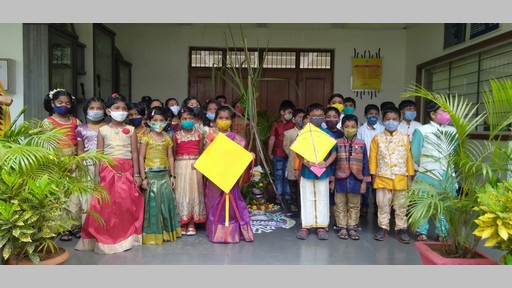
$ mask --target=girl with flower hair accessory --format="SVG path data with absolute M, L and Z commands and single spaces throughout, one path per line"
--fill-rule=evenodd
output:
M 182 227 L 183 234 L 190 236 L 197 234 L 195 224 L 206 222 L 206 213 L 204 204 L 203 183 L 202 174 L 192 166 L 199 157 L 203 150 L 203 135 L 194 123 L 195 115 L 193 108 L 185 106 L 179 110 L 178 117 L 181 121 L 181 130 L 174 133 L 173 138 L 175 145 L 173 146 L 175 158 L 176 184 L 175 190 L 176 192 L 176 203 Z
M 176 205 L 174 188 L 176 183 L 176 179 L 174 166 L 173 145 L 172 138 L 163 130 L 167 123 L 168 114 L 163 107 L 153 107 L 148 112 L 148 119 L 150 122 L 151 131 L 142 137 L 139 152 L 139 162 L 141 174 L 143 179 L 142 186 L 147 191 L 144 193 L 145 203 L 143 230 L 143 244 L 156 244 L 161 245 L 165 241 L 174 241 L 182 236 L 182 232 Z
M 124 123 L 128 114 L 128 109 L 125 97 L 114 93 L 108 100 L 106 106 L 106 113 L 112 117 L 112 122 L 98 129 L 97 149 L 112 158 L 116 165 L 112 166 L 102 163 L 97 171 L 101 184 L 108 192 L 110 196 L 110 203 L 99 203 L 98 198 L 93 198 L 89 209 L 100 215 L 104 221 L 104 226 L 95 220 L 90 214 L 86 215 L 82 231 L 82 237 L 74 248 L 78 250 L 92 250 L 100 254 L 109 254 L 121 252 L 142 244 L 142 230 L 144 207 L 144 199 L 138 187 L 141 183 L 141 176 L 139 172 L 139 161 L 137 147 L 137 138 L 133 127 Z
M 55 129 L 61 129 L 65 131 L 64 137 L 60 140 L 59 144 L 63 151 L 67 155 L 76 155 L 78 142 L 75 133 L 78 126 L 82 124 L 81 121 L 72 115 L 73 107 L 75 100 L 71 93 L 63 89 L 54 89 L 47 94 L 44 99 L 44 107 L 46 111 L 48 111 L 50 116 L 43 120 L 43 122 L 49 124 Z M 82 211 L 81 202 L 78 195 L 72 195 L 68 202 L 68 207 L 72 214 L 74 219 L 80 222 Z M 73 227 L 68 231 L 62 234 L 59 239 L 62 241 L 71 241 L 73 235 L 77 238 L 81 238 L 80 229 L 78 225 Z

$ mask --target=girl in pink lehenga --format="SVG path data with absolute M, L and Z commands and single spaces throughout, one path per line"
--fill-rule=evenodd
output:
M 110 203 L 99 203 L 98 198 L 93 198 L 89 209 L 99 214 L 106 224 L 102 225 L 89 214 L 86 217 L 82 229 L 82 237 L 74 249 L 79 250 L 92 250 L 100 254 L 109 254 L 121 252 L 142 244 L 142 230 L 144 207 L 144 198 L 138 187 L 141 183 L 141 177 L 139 171 L 137 145 L 137 137 L 132 126 L 124 124 L 128 114 L 128 108 L 124 97 L 114 93 L 107 102 L 107 114 L 113 118 L 111 123 L 98 129 L 97 149 L 112 157 L 116 165 L 110 166 L 102 162 L 99 171 L 100 184 L 106 189 L 110 197 Z
M 241 240 L 250 241 L 254 240 L 249 214 L 245 201 L 241 195 L 240 188 L 237 182 L 228 194 L 224 193 L 220 188 L 207 178 L 205 193 L 205 206 L 207 214 L 206 235 L 211 242 L 228 243 L 237 243 Z M 245 148 L 245 139 L 233 132 L 228 132 L 234 116 L 234 112 L 228 106 L 220 106 L 216 112 L 215 119 L 216 129 L 212 128 L 206 137 L 206 144 L 210 144 L 218 133 L 223 133 L 230 139 Z M 226 198 L 224 197 L 229 197 L 230 202 L 229 209 L 229 225 L 225 226 L 225 208 Z

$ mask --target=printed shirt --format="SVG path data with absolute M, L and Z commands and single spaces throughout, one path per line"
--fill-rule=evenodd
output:
M 370 145 L 370 154 L 369 161 L 370 173 L 375 176 L 375 181 L 373 185 L 375 189 L 381 188 L 399 190 L 403 190 L 407 189 L 407 176 L 414 176 L 414 164 L 411 153 L 410 147 L 410 143 L 408 135 L 404 133 L 396 131 L 392 133 L 386 130 L 383 132 L 375 135 Z
M 275 123 L 274 123 L 272 127 L 270 137 L 274 136 L 275 138 L 274 147 L 273 145 L 272 155 L 285 158 L 288 156 L 287 155 L 283 147 L 284 133 L 286 131 L 290 129 L 294 128 L 294 123 L 291 121 L 282 122 L 284 121 L 279 121 Z

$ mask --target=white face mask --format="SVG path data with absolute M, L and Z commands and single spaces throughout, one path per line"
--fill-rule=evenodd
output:
M 128 112 L 120 111 L 111 111 L 111 117 L 115 120 L 119 122 L 123 122 L 126 118 L 128 116 Z
M 99 121 L 103 119 L 104 117 L 104 112 L 102 111 L 87 111 L 87 118 L 92 121 Z
M 177 115 L 179 111 L 180 107 L 181 106 L 176 105 L 174 106 L 169 107 L 171 111 L 172 111 L 174 115 Z
M 284 119 L 287 121 L 291 120 L 293 117 L 293 115 L 291 114 L 286 114 L 285 116 L 284 114 Z

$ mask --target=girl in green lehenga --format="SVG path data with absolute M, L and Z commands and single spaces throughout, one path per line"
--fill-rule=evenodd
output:
M 146 191 L 144 196 L 145 200 L 143 231 L 143 244 L 161 244 L 165 241 L 174 241 L 182 236 L 180 224 L 175 202 L 175 194 L 173 189 L 175 185 L 173 148 L 173 142 L 170 136 L 162 130 L 167 123 L 168 116 L 165 110 L 161 107 L 154 107 L 148 111 L 147 117 L 150 122 L 150 133 L 145 134 L 142 138 L 139 150 L 140 169 L 143 180 L 142 186 Z

